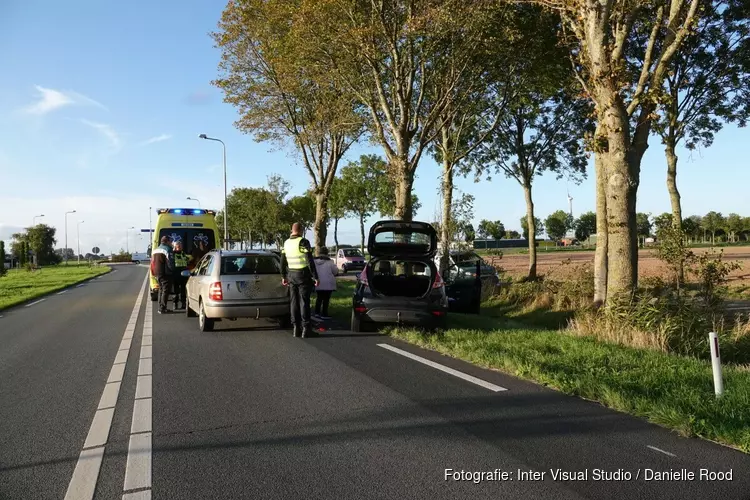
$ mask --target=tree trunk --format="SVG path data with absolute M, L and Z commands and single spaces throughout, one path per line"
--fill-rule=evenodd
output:
M 670 198 L 672 213 L 672 221 L 673 227 L 679 231 L 682 227 L 682 221 L 681 200 L 676 181 L 677 173 L 677 166 L 678 158 L 676 154 L 674 140 L 666 140 L 665 152 L 667 161 L 667 186 Z M 680 263 L 677 271 L 679 283 L 684 283 L 684 265 Z
M 606 120 L 608 136 L 606 199 L 607 229 L 607 268 L 607 301 L 617 296 L 633 294 L 637 283 L 637 230 L 635 223 L 635 198 L 637 190 L 638 172 L 631 162 L 637 159 L 631 159 L 628 115 L 620 99 L 612 99 L 612 103 L 606 112 Z
M 413 217 L 412 208 L 412 192 L 414 177 L 414 172 L 409 168 L 407 163 L 401 159 L 397 159 L 398 164 L 392 166 L 397 174 L 396 178 L 395 195 L 396 206 L 394 213 L 394 219 L 408 221 L 412 221 Z
M 328 209 L 327 205 L 328 201 L 328 194 L 321 189 L 316 195 L 316 208 L 314 226 L 314 234 L 316 254 L 320 256 L 320 252 L 326 245 L 328 218 Z
M 536 229 L 534 218 L 534 205 L 532 197 L 532 189 L 531 180 L 525 181 L 523 186 L 526 202 L 528 234 L 529 261 L 528 280 L 534 280 L 537 276 L 537 260 L 536 237 Z
M 364 219 L 364 215 L 360 213 L 359 219 L 360 225 L 361 247 L 361 251 L 364 256 L 365 248 L 365 232 Z
M 606 152 L 602 151 L 596 151 L 595 156 L 596 190 L 596 221 L 597 237 L 595 250 L 594 273 L 594 304 L 601 307 L 606 301 L 607 296 L 608 244 L 607 213 L 606 182 L 607 174 L 606 170 L 607 166 Z
M 337 256 L 338 254 L 339 244 L 337 232 L 338 230 L 338 226 L 339 218 L 337 217 L 335 218 L 334 219 L 334 236 L 335 250 Z
M 441 275 L 449 266 L 451 234 L 452 202 L 452 198 L 454 187 L 453 171 L 452 167 L 447 160 L 443 160 L 443 167 L 442 190 L 442 220 L 440 228 L 441 253 L 440 266 L 440 271 Z

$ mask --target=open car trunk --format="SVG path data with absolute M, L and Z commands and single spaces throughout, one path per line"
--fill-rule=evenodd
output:
M 438 270 L 431 261 L 416 259 L 385 259 L 374 259 L 370 261 L 366 271 L 370 288 L 374 294 L 384 296 L 416 298 L 425 296 L 430 292 Z

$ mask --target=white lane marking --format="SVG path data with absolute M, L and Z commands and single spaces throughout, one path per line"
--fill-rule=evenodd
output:
M 132 329 L 126 329 L 125 333 L 124 331 L 123 340 L 133 339 L 132 338 L 134 333 L 134 330 Z
M 125 366 L 126 368 L 126 363 L 121 363 L 119 364 L 113 364 L 107 383 L 117 382 L 121 382 L 124 374 Z
M 25 307 L 30 307 L 34 305 L 38 304 L 46 300 L 47 299 L 41 299 L 26 305 Z
M 139 359 L 138 376 L 145 375 L 152 375 L 152 359 L 150 358 Z
M 114 407 L 101 410 L 97 410 L 91 425 L 90 429 L 83 447 L 85 448 L 89 448 L 97 446 L 102 446 L 106 444 L 111 426 L 112 419 L 114 414 Z
M 104 447 L 100 447 L 83 451 L 80 454 L 77 464 L 70 482 L 65 496 L 65 500 L 88 500 L 93 498 L 97 480 L 104 453 Z
M 76 285 L 76 288 L 79 288 L 85 286 L 85 284 L 81 283 L 83 284 L 80 284 Z
M 57 293 L 57 295 L 61 295 L 67 292 L 69 290 L 65 289 L 67 290 L 63 290 Z
M 122 500 L 151 500 L 151 489 L 145 490 L 132 493 L 127 493 L 122 496 Z
M 152 431 L 152 401 L 151 397 L 146 399 L 137 399 L 134 404 L 132 421 L 131 426 L 131 434 L 134 434 Z
M 647 448 L 664 454 L 672 457 L 676 457 L 676 455 L 672 453 L 666 451 L 652 446 L 651 445 L 647 445 Z
M 113 408 L 115 407 L 118 398 L 121 382 L 116 382 L 112 383 L 106 384 L 99 403 L 98 409 Z
M 142 339 L 142 346 L 152 346 L 152 336 L 143 336 Z
M 141 348 L 140 355 L 140 359 L 147 358 L 151 358 L 152 356 L 152 346 L 142 346 Z
M 147 488 L 151 486 L 151 457 L 152 433 L 142 433 L 140 434 L 131 434 L 129 441 L 128 453 L 126 465 L 126 470 L 123 490 L 126 491 L 141 488 Z
M 427 359 L 397 348 L 387 344 L 377 344 L 378 346 L 386 349 L 426 365 L 457 377 L 495 392 L 507 391 L 507 389 L 454 369 L 445 366 Z
M 118 350 L 114 363 L 117 364 L 123 364 L 127 362 L 128 352 L 129 351 L 123 350 Z
M 129 351 L 132 340 L 132 337 L 128 338 L 126 338 L 122 340 L 120 345 L 119 350 L 122 350 Z
M 66 495 L 65 500 L 92 500 L 94 495 L 104 453 L 104 446 L 96 448 L 83 450 L 80 455 L 71 478 Z M 96 411 L 92 424 L 83 447 L 88 449 L 95 441 L 102 441 L 101 435 L 104 435 L 102 445 L 106 444 L 110 430 L 114 408 L 110 408 Z M 138 292 L 132 313 L 133 317 L 139 313 L 142 302 L 144 290 L 148 279 L 147 274 Z M 106 384 L 101 398 L 104 399 L 107 388 Z M 127 340 L 126 348 L 130 348 L 130 340 Z M 120 346 L 121 350 L 126 341 L 123 341 Z
M 138 376 L 135 395 L 135 399 L 152 398 L 152 375 L 146 375 L 144 376 Z

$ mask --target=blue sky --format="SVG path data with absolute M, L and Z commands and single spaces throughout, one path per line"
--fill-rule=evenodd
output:
M 35 215 L 45 214 L 39 221 L 58 227 L 58 246 L 63 246 L 65 211 L 78 211 L 68 217 L 68 245 L 75 248 L 76 225 L 80 220 L 80 249 L 88 251 L 95 245 L 108 252 L 125 248 L 128 228 L 147 228 L 150 207 L 194 205 L 186 197 L 199 198 L 203 207 L 221 208 L 222 200 L 221 144 L 198 140 L 200 132 L 225 140 L 228 148 L 228 186 L 264 186 L 267 176 L 278 172 L 292 183 L 294 195 L 305 190 L 310 182 L 292 151 L 278 150 L 267 144 L 259 144 L 233 127 L 236 112 L 209 83 L 216 76 L 219 54 L 208 35 L 220 17 L 223 2 L 162 0 L 158 2 L 133 2 L 5 0 L 0 5 L 0 65 L 3 69 L 0 96 L 0 239 L 31 223 Z M 719 134 L 713 148 L 691 154 L 681 150 L 679 180 L 686 215 L 714 210 L 750 215 L 746 197 L 750 183 L 748 130 L 729 127 Z M 513 181 L 494 176 L 492 182 L 473 183 L 472 179 L 458 179 L 458 188 L 475 196 L 475 218 L 501 219 L 508 228 L 517 228 L 525 210 L 522 189 Z M 540 218 L 567 205 L 567 188 L 573 197 L 575 214 L 594 208 L 593 175 L 579 186 L 547 176 L 536 181 L 535 202 Z M 644 160 L 638 206 L 639 211 L 658 213 L 669 210 L 662 145 L 654 137 Z M 438 190 L 439 167 L 426 157 L 418 169 L 416 187 L 423 205 L 416 218 L 433 221 L 439 208 Z M 340 222 L 340 242 L 354 242 L 359 238 L 356 220 Z M 147 240 L 130 230 L 129 249 L 145 250 Z M 363 145 L 350 156 L 380 149 Z

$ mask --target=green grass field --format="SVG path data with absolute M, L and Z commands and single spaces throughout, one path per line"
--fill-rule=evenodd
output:
M 61 265 L 44 267 L 39 270 L 31 272 L 21 269 L 9 270 L 7 274 L 0 278 L 0 310 L 14 306 L 46 294 L 60 290 L 89 278 L 109 272 L 110 268 L 106 266 L 97 266 L 89 267 L 88 263 L 79 265 L 71 262 L 67 265 Z
M 750 454 L 750 428 L 746 420 L 746 412 L 750 404 L 750 366 L 724 366 L 725 394 L 718 400 L 714 395 L 710 363 L 695 359 L 599 342 L 593 339 L 568 335 L 559 329 L 566 319 L 555 313 L 524 313 L 492 299 L 484 305 L 481 316 L 450 313 L 448 330 L 439 334 L 429 334 L 413 329 L 386 328 L 383 332 L 395 338 L 487 368 L 497 370 L 545 385 L 565 393 L 600 402 L 606 406 L 644 418 L 651 422 L 673 429 L 685 436 L 698 436 L 727 444 Z M 331 315 L 345 325 L 349 324 L 354 281 L 338 280 L 338 289 L 331 301 Z

